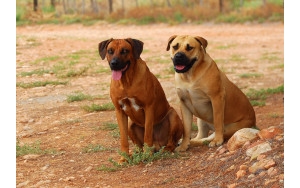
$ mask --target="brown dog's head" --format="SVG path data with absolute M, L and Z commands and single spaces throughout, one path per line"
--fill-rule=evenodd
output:
M 111 39 L 100 42 L 98 48 L 100 57 L 104 60 L 106 56 L 110 67 L 112 71 L 112 78 L 115 80 L 120 80 L 122 76 L 123 73 L 129 68 L 131 64 L 136 62 L 136 60 L 140 58 L 140 54 L 142 53 L 143 49 L 143 42 L 140 41 L 136 39 L 126 38 L 128 39 Z
M 195 37 L 186 35 L 182 36 L 178 36 L 174 35 L 176 36 L 171 36 L 168 41 L 168 44 L 166 50 L 169 51 L 171 47 L 171 58 L 173 62 L 175 71 L 178 73 L 182 73 L 186 72 L 192 67 L 194 63 L 203 58 L 206 51 L 207 43 L 208 45 L 207 40 L 201 37 L 197 36 Z

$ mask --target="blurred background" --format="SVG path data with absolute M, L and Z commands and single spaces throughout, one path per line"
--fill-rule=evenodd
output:
M 284 0 L 16 0 L 16 22 L 17 26 L 27 24 L 41 24 L 45 23 L 62 24 L 81 23 L 85 25 L 91 25 L 97 22 L 102 21 L 121 24 L 137 24 L 139 25 L 155 23 L 165 23 L 172 24 L 191 23 L 200 24 L 204 22 L 225 23 L 240 23 L 255 22 L 259 23 L 268 22 L 276 22 L 284 20 Z

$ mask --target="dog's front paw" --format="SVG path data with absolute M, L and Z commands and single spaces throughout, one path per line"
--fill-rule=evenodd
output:
M 213 140 L 209 143 L 209 147 L 213 147 L 222 145 L 223 143 L 223 139 L 218 139 L 220 140 L 215 139 Z
M 126 162 L 128 161 L 122 156 L 121 157 L 118 162 L 119 165 L 121 165 Z
M 176 152 L 183 152 L 187 150 L 188 149 L 188 145 L 181 145 L 183 144 L 180 145 L 177 147 L 175 149 Z

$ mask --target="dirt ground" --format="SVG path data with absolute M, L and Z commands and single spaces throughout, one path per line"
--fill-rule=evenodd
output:
M 213 160 L 206 159 L 212 154 L 216 152 L 218 148 L 210 148 L 203 146 L 191 148 L 178 158 L 161 160 L 148 164 L 143 164 L 122 168 L 114 172 L 110 172 L 99 170 L 103 165 L 112 166 L 109 159 L 118 160 L 119 138 L 103 128 L 106 123 L 116 123 L 115 111 L 87 112 L 81 108 L 85 105 L 96 104 L 100 105 L 110 102 L 109 87 L 111 75 L 106 60 L 101 60 L 97 52 L 99 42 L 111 38 L 125 38 L 130 37 L 138 39 L 144 42 L 144 50 L 141 56 L 147 63 L 150 69 L 158 78 L 162 85 L 170 104 L 179 112 L 178 102 L 174 86 L 174 73 L 170 71 L 171 65 L 169 54 L 166 50 L 167 41 L 170 36 L 185 34 L 202 36 L 208 40 L 207 51 L 220 67 L 234 83 L 246 93 L 250 89 L 264 89 L 278 87 L 284 83 L 284 70 L 283 66 L 284 58 L 284 23 L 244 24 L 225 24 L 179 25 L 173 26 L 161 24 L 142 26 L 130 26 L 109 24 L 100 22 L 92 26 L 74 25 L 41 25 L 16 27 L 16 67 L 17 83 L 30 83 L 38 81 L 68 81 L 66 85 L 49 85 L 42 87 L 24 88 L 16 87 L 16 140 L 21 145 L 39 143 L 43 150 L 55 150 L 55 154 L 46 154 L 35 156 L 21 156 L 16 158 L 16 187 L 225 187 L 237 182 L 238 187 L 283 187 L 283 183 L 266 183 L 267 175 L 258 175 L 251 179 L 246 176 L 236 180 L 236 173 L 240 165 L 244 163 L 250 163 L 250 159 L 246 157 L 243 150 L 233 155 L 228 154 L 225 161 L 218 157 Z M 284 126 L 284 111 L 283 94 L 277 94 L 267 97 L 265 106 L 255 107 L 258 128 L 262 129 L 272 126 Z M 39 69 L 50 70 L 59 65 L 71 63 L 72 58 L 77 61 L 73 69 L 88 66 L 88 71 L 81 75 L 70 77 L 60 77 L 54 72 L 24 76 L 21 74 Z M 276 155 L 280 156 L 277 162 L 279 174 L 283 174 L 283 140 L 279 143 L 274 141 L 272 156 Z M 92 100 L 87 100 L 70 103 L 66 101 L 68 95 L 78 92 L 95 96 L 102 96 Z M 83 152 L 90 144 L 103 146 L 106 150 L 97 152 Z M 255 76 L 245 78 L 240 75 L 250 73 Z M 235 164 L 235 169 L 229 172 L 224 171 Z

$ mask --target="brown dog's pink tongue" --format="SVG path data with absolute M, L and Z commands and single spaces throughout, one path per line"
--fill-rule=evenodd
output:
M 181 65 L 177 65 L 174 67 L 178 70 L 181 70 L 185 68 L 185 66 Z
M 112 74 L 112 78 L 115 80 L 120 80 L 122 76 L 122 71 L 114 71 L 113 69 Z

